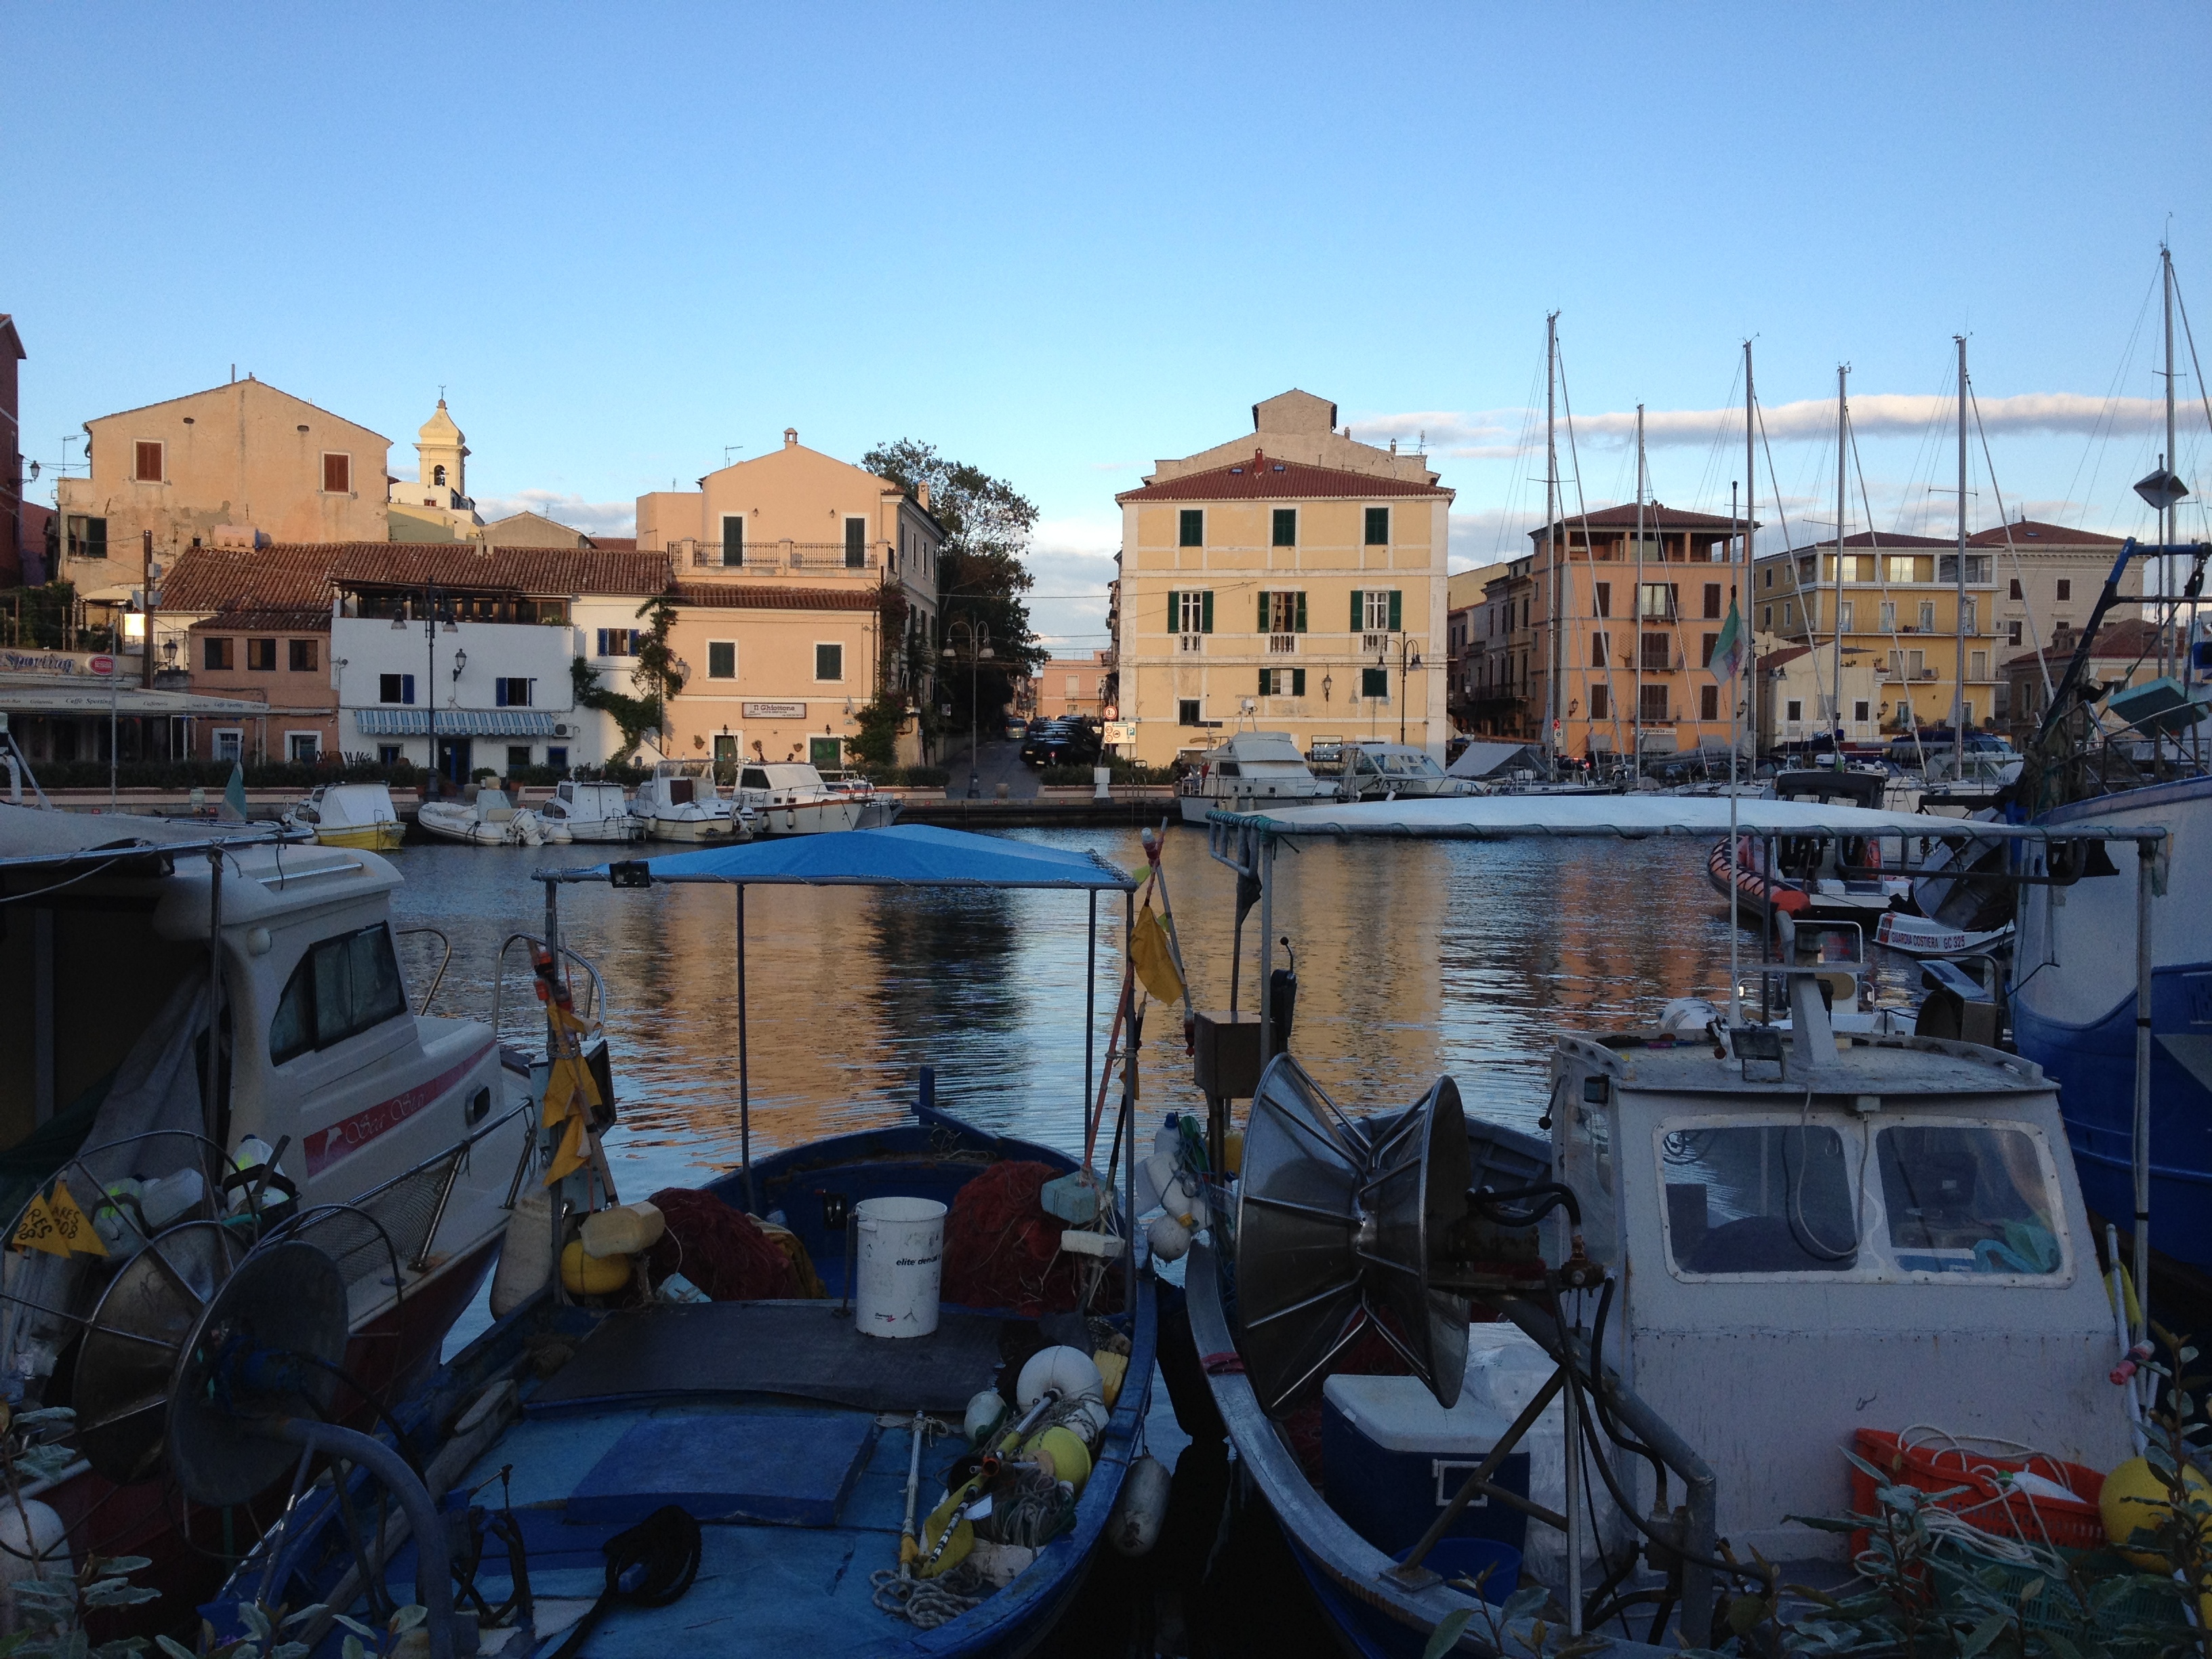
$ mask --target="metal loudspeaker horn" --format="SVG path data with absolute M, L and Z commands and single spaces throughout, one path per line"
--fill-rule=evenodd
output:
M 1443 1077 L 1414 1106 L 1394 1115 L 1356 1122 L 1340 1111 L 1293 1058 L 1280 1054 L 1262 1074 L 1250 1109 L 1238 1185 L 1236 1282 L 1245 1370 L 1266 1410 L 1277 1413 L 1368 1329 L 1383 1338 L 1448 1408 L 1458 1401 L 1466 1364 L 1470 1301 L 1462 1290 L 1441 1286 L 1431 1268 L 1467 1218 L 1469 1152 L 1463 1112 L 1455 1084 Z

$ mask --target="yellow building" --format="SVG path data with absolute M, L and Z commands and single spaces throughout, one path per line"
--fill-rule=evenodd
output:
M 1116 495 L 1123 517 L 1116 649 L 1118 716 L 1134 728 L 1121 753 L 1161 765 L 1244 720 L 1290 733 L 1302 748 L 1357 737 L 1407 741 L 1442 757 L 1445 738 L 1447 560 L 1451 490 L 1440 487 L 1423 457 L 1361 444 L 1337 428 L 1334 404 L 1295 390 L 1255 405 L 1253 434 L 1179 460 L 1160 460 L 1141 487 Z
M 697 490 L 654 492 L 637 498 L 637 550 L 668 556 L 678 599 L 671 644 L 690 672 L 682 695 L 669 704 L 665 752 L 843 763 L 843 744 L 858 732 L 857 714 L 884 688 L 915 702 L 927 690 L 939 641 L 937 568 L 945 532 L 922 495 L 909 495 L 896 483 L 799 444 L 795 428 L 785 428 L 782 447 L 706 475 Z M 902 738 L 901 759 L 920 758 L 911 724 Z
M 386 541 L 388 438 L 249 376 L 245 380 L 88 422 L 89 477 L 63 478 L 57 488 L 63 526 L 58 574 L 89 599 L 123 599 L 141 584 L 143 532 L 151 531 L 157 560 L 194 545 Z
M 1810 645 L 1827 683 L 1832 683 L 1838 631 L 1846 674 L 1854 662 L 1873 665 L 1874 696 L 1848 698 L 1841 711 L 1829 706 L 1833 693 L 1824 691 L 1806 714 L 1808 723 L 1840 723 L 1846 742 L 1863 742 L 1951 720 L 1963 633 L 1966 673 L 1962 708 L 1968 726 L 1991 726 L 1997 702 L 1996 593 L 1990 551 L 1971 548 L 1966 556 L 1963 619 L 1960 611 L 1956 541 L 1881 532 L 1863 532 L 1844 538 L 1841 589 L 1833 542 L 1761 556 L 1753 564 L 1752 620 L 1761 655 L 1798 645 Z

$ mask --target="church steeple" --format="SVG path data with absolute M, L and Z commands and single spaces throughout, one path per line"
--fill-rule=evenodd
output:
M 442 396 L 432 416 L 419 429 L 416 446 L 418 454 L 418 478 L 426 491 L 441 492 L 436 502 L 441 507 L 465 508 L 470 506 L 465 486 L 465 459 L 469 453 L 464 434 L 451 417 Z

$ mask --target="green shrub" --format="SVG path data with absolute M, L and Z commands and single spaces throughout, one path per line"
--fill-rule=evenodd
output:
M 1139 762 L 1118 760 L 1100 763 L 1109 767 L 1112 784 L 1130 785 L 1170 783 L 1176 775 L 1173 767 L 1152 767 Z M 1053 787 L 1090 786 L 1093 783 L 1093 768 L 1090 765 L 1060 765 L 1043 768 L 1040 775 L 1042 784 Z

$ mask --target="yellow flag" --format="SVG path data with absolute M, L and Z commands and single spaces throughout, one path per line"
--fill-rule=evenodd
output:
M 588 1034 L 596 1030 L 596 1024 L 556 1005 L 549 1005 L 548 1012 L 552 1024 L 561 1030 L 580 1034 Z
M 11 1242 L 15 1247 L 66 1257 L 70 1254 L 70 1247 L 45 1200 L 34 1194 Z
M 105 1256 L 109 1254 L 106 1248 L 65 1185 L 57 1181 L 49 1205 L 49 1212 L 69 1249 Z
M 1164 1004 L 1182 1000 L 1186 988 L 1164 928 L 1147 902 L 1139 914 L 1130 939 L 1130 954 L 1140 980 L 1151 994 Z
M 586 1164 L 590 1154 L 588 1138 L 582 1115 L 579 1114 L 570 1117 L 561 1145 L 542 1185 L 550 1188 Z
M 554 1060 L 550 1067 L 543 1100 L 541 1126 L 550 1127 L 571 1114 L 576 1091 L 574 1074 L 566 1058 Z

